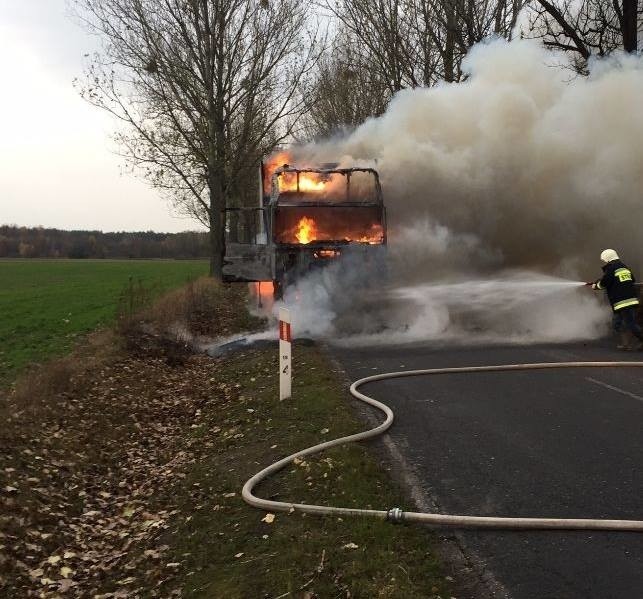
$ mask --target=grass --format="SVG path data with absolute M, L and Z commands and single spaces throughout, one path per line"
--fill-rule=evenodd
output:
M 0 407 L 0 521 L 5 541 L 0 547 L 0 596 L 94 596 L 115 592 L 117 596 L 221 598 L 231 599 L 424 598 L 450 597 L 450 585 L 433 553 L 434 536 L 427 529 L 360 518 L 321 517 L 278 513 L 272 523 L 264 521 L 266 513 L 246 505 L 239 496 L 243 483 L 262 467 L 305 446 L 363 429 L 351 408 L 346 390 L 319 348 L 294 346 L 293 399 L 278 401 L 277 349 L 249 350 L 216 359 L 190 352 L 186 345 L 158 333 L 168 327 L 171 315 L 188 321 L 180 324 L 193 333 L 236 332 L 263 325 L 244 310 L 245 291 L 237 286 L 224 286 L 202 279 L 169 293 L 124 326 L 89 337 L 68 355 L 22 375 Z M 259 486 L 257 495 L 287 501 L 379 509 L 412 507 L 390 478 L 381 458 L 366 445 L 350 445 L 298 462 Z
M 315 348 L 295 348 L 296 371 L 292 401 L 277 401 L 277 357 L 274 351 L 255 351 L 233 357 L 218 369 L 221 383 L 237 390 L 236 398 L 208 414 L 192 435 L 205 440 L 209 446 L 176 491 L 181 513 L 192 512 L 167 539 L 173 550 L 173 561 L 181 564 L 183 592 L 186 597 L 267 598 L 404 598 L 445 596 L 448 585 L 432 552 L 433 537 L 426 529 L 361 518 L 323 517 L 278 513 L 272 525 L 263 521 L 266 513 L 248 506 L 240 499 L 240 489 L 247 478 L 273 461 L 316 442 L 364 429 L 347 406 L 347 395 L 324 356 Z M 333 449 L 289 468 L 257 488 L 258 496 L 286 501 L 378 509 L 410 506 L 373 453 L 361 444 Z
M 130 280 L 153 290 L 153 294 L 159 294 L 169 289 L 183 285 L 186 281 L 207 273 L 207 263 L 202 261 L 82 260 L 0 260 L 0 388 L 11 382 L 28 364 L 45 360 L 68 351 L 80 336 L 101 326 L 109 325 L 114 321 L 119 300 Z

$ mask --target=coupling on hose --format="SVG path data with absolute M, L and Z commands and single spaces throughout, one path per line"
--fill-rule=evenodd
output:
M 404 513 L 401 508 L 395 507 L 387 511 L 386 520 L 391 522 L 395 524 L 398 523 L 402 523 L 404 520 Z

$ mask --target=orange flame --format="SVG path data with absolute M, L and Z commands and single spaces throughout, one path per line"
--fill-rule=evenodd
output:
M 324 181 L 316 180 L 312 177 L 307 175 L 300 175 L 299 182 L 299 189 L 302 191 L 320 191 L 324 190 L 326 184 Z
M 279 185 L 280 191 L 285 192 L 301 191 L 302 192 L 317 192 L 324 191 L 330 179 L 321 179 L 320 176 L 314 173 L 299 173 L 299 187 L 298 189 L 297 177 L 297 173 L 285 171 L 279 178 Z M 292 165 L 293 156 L 288 151 L 282 151 L 274 154 L 267 158 L 264 164 L 264 193 L 268 193 L 272 176 L 276 170 L 287 164 Z
M 304 216 L 300 220 L 297 226 L 297 231 L 295 235 L 298 242 L 302 244 L 308 244 L 313 241 L 314 241 L 317 235 L 317 231 L 315 221 L 312 219 Z
M 384 237 L 383 228 L 379 223 L 375 223 L 371 225 L 369 233 L 355 240 L 361 243 L 367 243 L 373 245 L 379 244 L 383 243 Z
M 298 243 L 304 245 L 319 241 L 338 241 L 377 245 L 384 243 L 384 234 L 382 225 L 378 223 L 371 224 L 369 228 L 365 230 L 363 226 L 356 229 L 352 232 L 349 228 L 344 227 L 334 230 L 325 228 L 314 219 L 308 216 L 304 216 L 299 219 L 296 225 L 283 233 L 277 240 L 281 243 Z
M 272 176 L 277 169 L 280 168 L 286 164 L 290 164 L 292 157 L 289 152 L 282 151 L 274 154 L 265 159 L 264 165 L 264 171 L 263 190 L 264 194 L 268 194 L 270 189 Z
M 325 190 L 326 186 L 329 181 L 321 179 L 320 176 L 314 173 L 299 173 L 299 183 L 297 180 L 297 173 L 285 171 L 279 177 L 279 188 L 280 192 L 292 192 L 296 191 L 305 192 L 320 192 Z

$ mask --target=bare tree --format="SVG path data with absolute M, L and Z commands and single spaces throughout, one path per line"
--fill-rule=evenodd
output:
M 391 90 L 379 71 L 372 69 L 372 63 L 366 58 L 352 34 L 344 30 L 337 34 L 330 50 L 319 63 L 314 80 L 307 91 L 310 108 L 303 120 L 306 126 L 302 133 L 305 139 L 324 138 L 339 133 L 350 131 L 372 116 L 378 116 L 384 112 L 391 97 Z
M 158 188 L 166 191 L 177 207 L 209 227 L 211 250 L 210 274 L 221 279 L 225 252 L 224 209 L 235 202 L 235 192 L 244 187 L 244 180 L 255 175 L 249 172 L 262 156 L 293 131 L 299 117 L 307 108 L 301 90 L 319 56 L 317 29 L 307 30 L 310 22 L 306 0 L 75 0 L 81 15 L 88 15 L 87 24 L 104 39 L 104 51 L 94 57 L 81 90 L 86 99 L 116 116 L 124 125 L 116 136 L 128 161 Z
M 587 62 L 591 55 L 604 56 L 620 48 L 628 52 L 635 53 L 638 48 L 637 39 L 638 33 L 642 28 L 641 17 L 643 10 L 638 9 L 637 0 L 614 0 L 607 2 L 603 0 L 534 0 L 529 4 L 531 12 L 527 35 L 542 39 L 546 46 L 567 52 L 571 55 L 572 66 L 580 73 L 587 72 Z
M 355 39 L 361 47 L 361 63 L 372 72 L 379 74 L 391 93 L 410 87 L 415 87 L 424 83 L 421 77 L 423 57 L 417 55 L 416 40 L 412 34 L 409 16 L 404 9 L 404 0 L 345 0 L 338 4 L 330 0 L 324 0 L 321 5 L 330 12 L 340 24 L 341 28 Z
M 461 61 L 472 46 L 493 34 L 510 39 L 519 13 L 525 0 L 343 0 L 339 5 L 327 0 L 323 5 L 360 44 L 373 70 L 379 73 L 387 83 L 392 94 L 403 88 L 432 85 L 441 80 L 456 81 L 462 77 Z
M 461 62 L 473 45 L 493 35 L 507 39 L 511 39 L 518 15 L 525 0 L 406 0 L 408 12 L 413 15 L 418 40 L 431 39 L 433 51 L 438 53 L 441 67 L 434 70 L 438 78 L 447 81 L 458 81 L 462 78 Z

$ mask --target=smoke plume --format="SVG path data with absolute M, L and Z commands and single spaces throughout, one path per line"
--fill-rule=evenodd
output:
M 570 71 L 550 65 L 553 56 L 531 40 L 495 41 L 475 46 L 463 64 L 469 78 L 463 82 L 398 92 L 385 115 L 367 121 L 348 137 L 304 148 L 302 159 L 318 163 L 340 158 L 343 164 L 376 164 L 381 176 L 389 215 L 391 243 L 411 244 L 409 225 L 422 222 L 411 235 L 425 236 L 426 256 L 439 256 L 444 267 L 453 259 L 479 268 L 534 268 L 567 276 L 587 278 L 596 272 L 600 250 L 614 246 L 637 272 L 643 264 L 641 193 L 643 186 L 643 157 L 640 146 L 643 135 L 643 59 L 622 55 L 592 63 L 590 76 L 573 78 Z M 445 239 L 449 251 L 434 253 L 434 230 Z
M 338 335 L 357 332 L 361 341 L 401 341 L 427 338 L 504 339 L 540 341 L 597 337 L 605 332 L 610 312 L 597 294 L 553 276 L 579 281 L 596 278 L 600 273 L 599 253 L 613 246 L 638 274 L 643 264 L 641 193 L 643 186 L 643 156 L 640 147 L 643 136 L 643 58 L 621 55 L 592 63 L 590 77 L 574 77 L 570 71 L 551 65 L 552 56 L 535 41 L 493 41 L 475 46 L 464 63 L 466 81 L 398 92 L 384 115 L 367 121 L 350 135 L 297 149 L 296 164 L 316 164 L 340 160 L 344 166 L 376 166 L 381 176 L 389 225 L 389 276 L 393 289 L 388 295 L 346 285 L 332 272 L 314 274 L 290 292 L 298 297 L 301 327 L 314 333 Z M 366 296 L 377 298 L 369 306 L 358 299 Z M 342 307 L 348 307 L 351 318 L 342 318 Z M 345 325 L 357 320 L 356 332 Z M 345 297 L 343 306 L 332 298 Z M 287 296 L 286 304 L 298 303 Z

